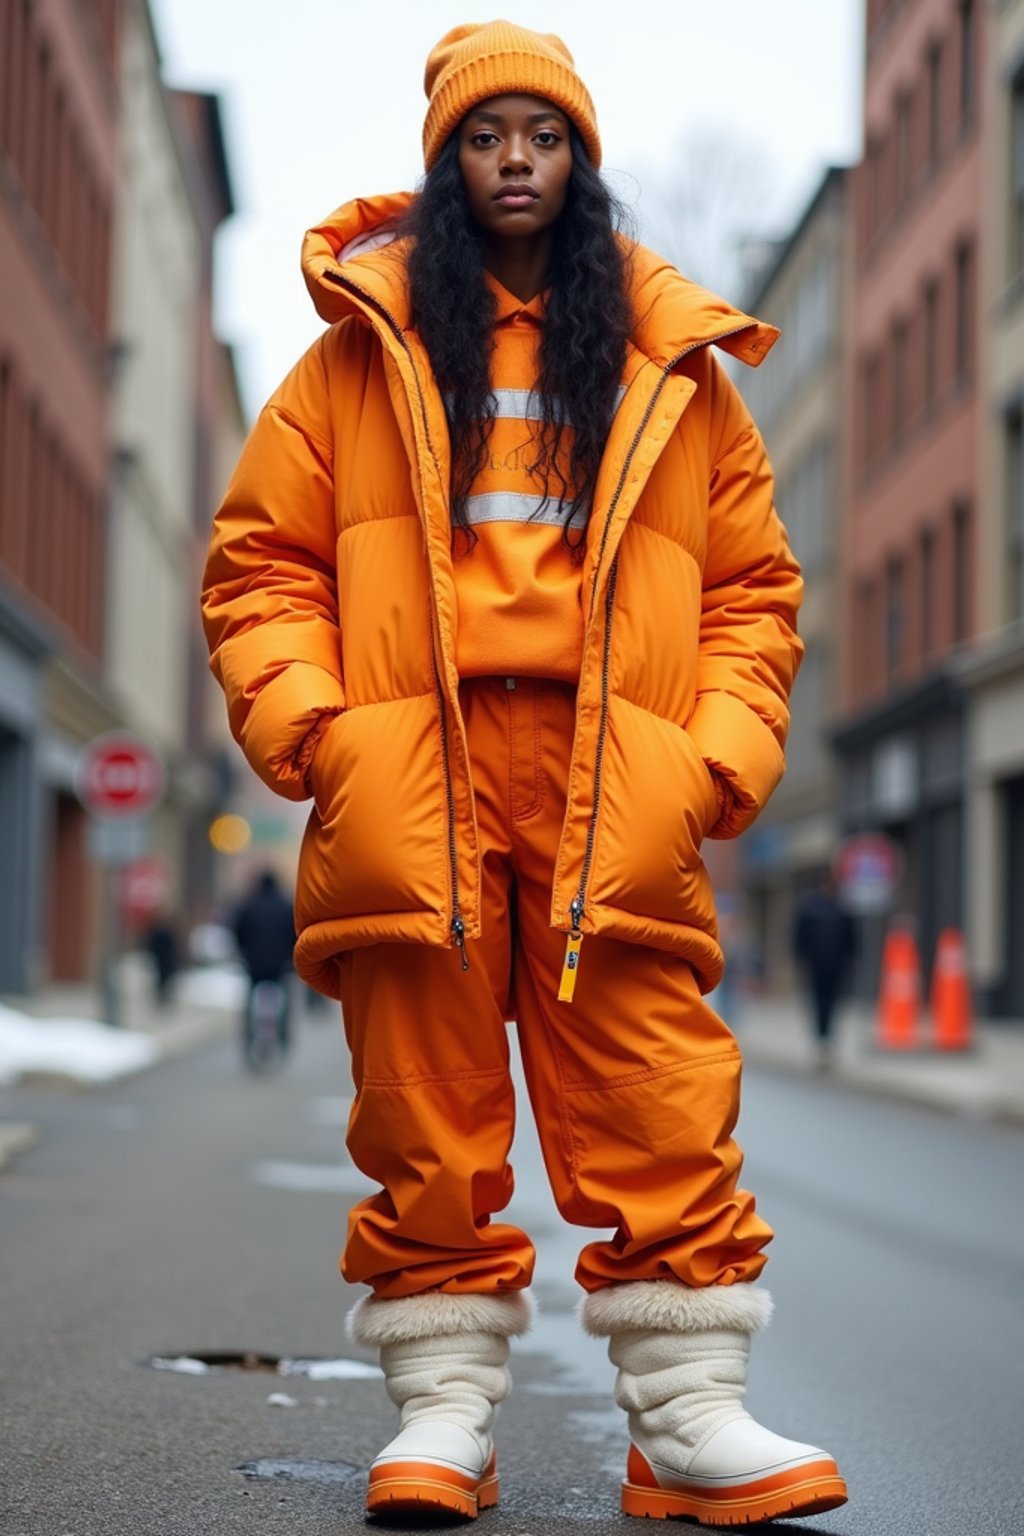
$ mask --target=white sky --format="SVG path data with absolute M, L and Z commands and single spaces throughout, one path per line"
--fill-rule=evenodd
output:
M 454 24 L 493 18 L 496 10 L 452 0 L 150 0 L 168 82 L 220 92 L 238 213 L 219 237 L 215 318 L 218 334 L 237 347 L 245 403 L 254 411 L 321 328 L 302 283 L 297 260 L 303 231 L 349 197 L 412 187 L 422 171 L 423 67 L 429 49 Z M 781 234 L 798 215 L 827 165 L 852 163 L 860 154 L 863 0 L 554 0 L 544 4 L 523 0 L 497 12 L 520 24 L 563 36 L 596 103 L 605 163 L 619 197 L 632 205 L 643 229 L 643 186 L 672 175 L 687 136 L 709 130 L 749 144 L 766 166 L 763 212 L 765 233 Z

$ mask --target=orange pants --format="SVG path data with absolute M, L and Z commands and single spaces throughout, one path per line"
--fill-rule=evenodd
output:
M 569 1223 L 616 1232 L 583 1248 L 575 1276 L 588 1292 L 616 1282 L 673 1277 L 692 1287 L 754 1280 L 763 1267 L 771 1231 L 755 1212 L 753 1197 L 736 1186 L 742 1155 L 731 1135 L 738 1111 L 740 1056 L 731 1032 L 702 999 L 688 962 L 667 953 L 597 936 L 584 940 L 573 1003 L 557 1000 L 566 935 L 550 927 L 550 891 L 563 816 L 574 721 L 574 689 L 564 683 L 487 677 L 462 684 L 483 859 L 483 937 L 467 946 L 469 969 L 462 970 L 458 950 L 384 943 L 352 951 L 345 957 L 342 1003 L 356 1090 L 347 1139 L 354 1162 L 383 1190 L 353 1207 L 341 1268 L 347 1281 L 367 1283 L 383 1299 L 430 1291 L 483 1292 L 528 1286 L 536 1254 L 525 1232 L 490 1218 L 508 1204 L 514 1184 L 508 1157 L 515 1123 L 506 1018 L 515 1017 L 529 1094 L 555 1200 Z

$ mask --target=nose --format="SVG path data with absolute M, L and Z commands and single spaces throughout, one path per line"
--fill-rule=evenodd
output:
M 500 168 L 503 174 L 518 175 L 532 173 L 532 157 L 530 153 L 529 140 L 518 135 L 510 135 L 505 144 L 505 150 Z

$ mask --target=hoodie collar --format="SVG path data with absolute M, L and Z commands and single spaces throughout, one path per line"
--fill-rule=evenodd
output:
M 397 226 L 412 202 L 413 194 L 406 192 L 350 201 L 306 234 L 301 259 L 305 280 L 318 313 L 330 324 L 363 309 L 366 300 L 402 333 L 412 328 L 406 272 L 409 240 L 396 237 Z M 683 277 L 670 263 L 644 247 L 626 240 L 629 281 L 634 312 L 632 340 L 638 350 L 664 369 L 690 351 L 713 343 L 749 365 L 758 366 L 778 337 L 778 331 L 735 308 L 723 299 Z

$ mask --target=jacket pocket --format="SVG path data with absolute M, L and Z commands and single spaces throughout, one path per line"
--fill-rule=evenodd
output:
M 436 701 L 432 695 L 350 708 L 330 725 L 318 745 L 309 774 L 315 802 L 300 855 L 296 907 L 300 926 L 342 918 L 420 910 L 445 912 L 448 902 L 443 756 Z
M 614 696 L 610 701 L 595 844 L 594 868 L 586 901 L 669 922 L 706 925 L 706 899 L 695 890 L 703 873 L 701 847 L 705 834 L 718 818 L 717 796 L 711 773 L 682 726 Z

